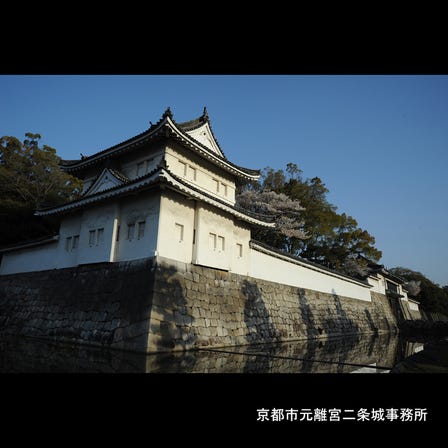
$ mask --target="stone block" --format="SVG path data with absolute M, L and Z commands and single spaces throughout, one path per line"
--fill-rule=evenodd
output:
M 119 319 L 113 319 L 111 323 L 112 328 L 118 328 L 121 324 L 121 320 Z
M 143 320 L 139 322 L 136 322 L 128 326 L 123 329 L 123 337 L 124 339 L 129 338 L 134 338 L 137 336 L 144 335 L 148 334 L 149 328 L 148 320 Z
M 205 328 L 206 324 L 205 323 L 205 318 L 201 317 L 193 320 L 192 325 L 199 328 L 200 327 Z
M 175 311 L 174 314 L 174 323 L 177 325 L 182 325 L 183 323 L 183 315 L 177 311 Z

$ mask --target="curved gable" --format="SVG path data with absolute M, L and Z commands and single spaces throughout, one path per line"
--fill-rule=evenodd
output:
M 84 194 L 84 196 L 88 196 L 103 191 L 116 187 L 125 183 L 123 177 L 118 175 L 113 171 L 107 168 L 106 167 Z
M 221 150 L 212 133 L 208 122 L 205 122 L 203 125 L 195 129 L 188 131 L 184 132 L 197 141 L 205 146 L 213 152 L 221 157 L 225 157 Z

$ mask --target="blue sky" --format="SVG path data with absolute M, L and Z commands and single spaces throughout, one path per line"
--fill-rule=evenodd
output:
M 214 132 L 227 157 L 235 163 L 250 168 L 283 168 L 290 161 L 302 168 L 305 177 L 319 176 L 330 190 L 329 199 L 338 209 L 351 215 L 376 238 L 376 246 L 384 252 L 381 261 L 386 267 L 403 266 L 419 271 L 441 285 L 448 284 L 448 200 L 448 75 L 408 75 L 287 75 L 224 75 L 54 76 L 0 76 L 0 136 L 11 135 L 23 139 L 25 132 L 41 133 L 43 143 L 56 148 L 59 156 L 68 159 L 92 154 L 140 133 L 160 118 L 167 106 L 171 107 L 176 121 L 185 121 L 200 115 L 206 105 Z

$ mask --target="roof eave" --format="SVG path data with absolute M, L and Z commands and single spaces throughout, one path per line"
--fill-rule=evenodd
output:
M 228 171 L 242 179 L 251 180 L 258 180 L 262 173 L 258 170 L 252 170 L 237 166 L 229 161 L 225 158 L 214 154 L 204 145 L 192 137 L 177 126 L 175 122 L 168 117 L 167 122 L 171 130 L 179 140 L 187 144 L 198 152 L 204 157 L 213 163 Z
M 242 220 L 254 225 L 270 228 L 275 227 L 275 223 L 266 222 L 236 209 L 230 204 L 228 204 L 216 198 L 209 197 L 204 193 L 184 183 L 168 170 L 168 169 L 162 162 L 157 168 L 147 175 L 125 184 L 114 187 L 94 194 L 90 196 L 85 196 L 75 201 L 62 205 L 42 210 L 36 210 L 35 216 L 44 216 L 64 214 L 104 201 L 111 198 L 134 193 L 141 190 L 156 187 L 164 183 L 174 190 L 178 191 L 182 194 L 191 196 L 234 215 L 236 219 Z
M 38 239 L 40 240 L 26 242 L 2 248 L 0 248 L 0 253 L 5 253 L 23 249 L 53 243 L 58 241 L 59 239 L 59 235 L 53 235 L 53 236 L 43 239 Z
M 156 125 L 152 125 L 149 129 L 138 135 L 119 144 L 106 149 L 95 154 L 68 165 L 60 164 L 62 170 L 70 173 L 83 170 L 100 162 L 105 159 L 115 156 L 133 147 L 137 147 L 161 134 L 165 137 L 168 137 L 167 131 L 171 130 L 177 138 L 186 143 L 203 157 L 240 178 L 247 180 L 258 180 L 262 173 L 258 170 L 245 169 L 230 162 L 224 157 L 220 157 L 211 153 L 210 150 L 185 132 L 172 120 L 169 114 L 165 114 L 162 118 Z
M 66 165 L 62 164 L 60 166 L 64 171 L 69 172 L 78 171 L 90 166 L 94 165 L 104 159 L 123 152 L 129 148 L 135 146 L 139 146 L 160 133 L 164 125 L 167 121 L 168 116 L 164 116 L 159 122 L 140 134 L 113 146 L 80 160 L 73 164 Z

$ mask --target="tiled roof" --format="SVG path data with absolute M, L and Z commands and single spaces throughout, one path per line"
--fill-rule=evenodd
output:
M 229 161 L 225 155 L 213 131 L 208 113 L 205 106 L 203 112 L 203 113 L 200 117 L 186 122 L 179 123 L 175 123 L 179 128 L 186 133 L 202 126 L 206 121 L 210 129 L 212 135 L 219 149 L 223 155 L 224 160 Z
M 171 185 L 172 188 L 179 191 L 184 194 L 188 194 L 198 199 L 231 213 L 238 218 L 256 224 L 268 227 L 274 226 L 273 218 L 250 212 L 203 191 L 175 175 L 166 167 L 166 161 L 162 158 L 161 164 L 153 170 L 147 174 L 133 180 L 128 180 L 124 183 L 81 198 L 71 202 L 54 207 L 38 210 L 35 214 L 39 216 L 51 215 L 68 212 L 77 209 L 99 202 L 138 191 L 150 188 L 163 183 Z
M 0 253 L 26 248 L 57 242 L 59 239 L 59 235 L 49 235 L 41 237 L 32 239 L 0 248 Z
M 109 170 L 117 179 L 122 181 L 122 182 L 126 183 L 130 181 L 130 179 L 123 174 L 117 170 L 115 169 L 109 168 Z
M 145 131 L 133 137 L 113 146 L 100 151 L 90 156 L 84 157 L 78 160 L 67 160 L 61 162 L 61 167 L 68 172 L 72 172 L 97 163 L 115 155 L 137 148 L 142 144 L 157 137 L 167 138 L 171 136 L 179 140 L 184 143 L 188 143 L 189 147 L 196 151 L 202 156 L 225 169 L 229 170 L 237 175 L 243 175 L 254 178 L 260 176 L 260 170 L 255 170 L 242 167 L 231 162 L 224 156 L 211 152 L 209 148 L 189 135 L 187 132 L 203 124 L 205 120 L 209 123 L 210 131 L 213 133 L 206 109 L 200 117 L 190 121 L 181 123 L 177 123 L 172 119 L 173 115 L 169 107 L 167 109 L 157 123 L 153 124 Z M 218 142 L 213 134 L 213 136 L 218 146 L 223 154 Z
M 117 170 L 115 169 L 107 168 L 107 169 L 116 179 L 122 183 L 127 183 L 131 180 Z M 102 176 L 105 170 L 103 170 L 95 177 L 91 184 L 83 194 L 83 196 L 85 196 L 89 195 L 89 193 L 94 187 L 99 178 Z

